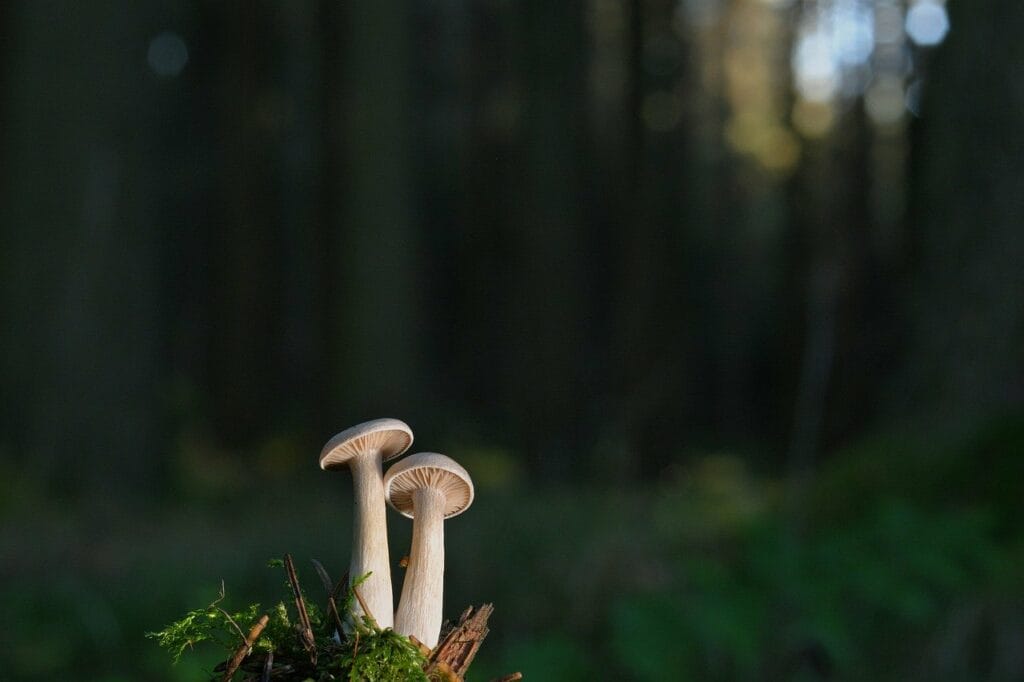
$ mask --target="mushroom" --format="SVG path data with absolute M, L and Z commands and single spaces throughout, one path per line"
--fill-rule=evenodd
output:
M 384 482 L 388 502 L 397 512 L 414 519 L 410 558 L 395 619 L 395 631 L 406 636 L 413 636 L 432 649 L 437 643 L 443 616 L 444 520 L 465 511 L 473 501 L 474 489 L 470 477 L 464 468 L 445 455 L 434 453 L 417 453 L 388 469 Z
M 386 512 L 381 462 L 399 456 L 411 446 L 413 439 L 412 431 L 403 421 L 386 418 L 362 423 L 345 430 L 330 439 L 321 451 L 319 462 L 322 470 L 333 470 L 348 467 L 352 471 L 355 508 L 353 520 L 352 554 L 348 573 L 353 580 L 369 573 L 369 577 L 359 586 L 360 595 L 380 628 L 393 626 L 393 602 L 386 523 Z

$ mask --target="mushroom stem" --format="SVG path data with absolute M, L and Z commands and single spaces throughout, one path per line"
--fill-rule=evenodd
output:
M 413 491 L 412 498 L 414 513 L 412 541 L 409 564 L 404 581 L 399 607 L 395 617 L 395 630 L 400 634 L 415 637 L 432 649 L 436 646 L 443 616 L 444 535 L 445 495 L 437 489 L 425 487 Z
M 369 452 L 352 458 L 351 465 L 355 503 L 355 513 L 353 519 L 352 552 L 349 574 L 353 581 L 368 573 L 372 574 L 359 586 L 359 592 L 379 627 L 383 629 L 393 625 L 393 602 L 386 523 L 386 508 L 382 477 L 382 462 L 379 452 Z M 356 612 L 361 612 L 359 606 L 355 605 Z

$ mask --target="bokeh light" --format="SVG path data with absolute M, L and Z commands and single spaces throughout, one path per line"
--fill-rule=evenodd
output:
M 890 0 L 883 0 L 877 3 L 874 12 L 875 18 L 874 33 L 876 45 L 888 45 L 901 43 L 904 35 L 902 9 Z
M 815 139 L 823 137 L 830 132 L 835 122 L 835 109 L 831 103 L 823 102 L 814 102 L 801 99 L 794 104 L 792 116 L 792 124 L 800 134 L 809 139 Z
M 949 18 L 944 6 L 932 0 L 919 0 L 907 13 L 905 27 L 907 35 L 917 44 L 923 46 L 933 46 L 942 42 L 949 30 Z
M 150 42 L 147 53 L 147 61 L 154 74 L 165 77 L 173 77 L 179 75 L 186 65 L 189 57 L 187 45 L 179 34 L 171 31 L 165 31 L 154 37 Z
M 830 15 L 830 30 L 834 45 L 833 49 L 839 61 L 844 65 L 855 66 L 866 63 L 870 58 L 874 48 L 874 13 L 871 7 L 856 1 L 848 0 L 836 3 Z
M 918 116 L 918 93 L 920 77 L 915 73 L 917 56 L 906 49 L 909 42 L 928 48 L 941 42 L 951 27 L 943 0 L 911 0 L 909 6 L 897 0 L 822 0 L 802 4 L 799 30 L 792 49 L 791 63 L 793 82 L 798 98 L 792 112 L 792 125 L 804 138 L 820 137 L 833 128 L 835 111 L 821 105 L 865 97 L 864 108 L 872 123 L 883 127 L 898 122 L 907 110 Z M 907 83 L 911 81 L 919 84 L 908 90 Z
M 700 28 L 705 28 L 711 26 L 719 19 L 722 9 L 720 0 L 681 0 L 675 11 L 675 22 L 677 27 L 691 24 Z
M 905 94 L 902 82 L 899 78 L 892 76 L 886 76 L 875 81 L 865 95 L 865 109 L 872 120 L 878 125 L 890 125 L 896 123 L 902 118 L 905 107 Z
M 838 91 L 840 75 L 831 42 L 826 34 L 818 30 L 802 36 L 798 41 L 793 58 L 793 66 L 797 90 L 803 98 L 809 101 L 822 102 L 830 100 Z

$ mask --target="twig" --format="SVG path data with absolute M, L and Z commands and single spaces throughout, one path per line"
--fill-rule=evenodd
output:
M 329 574 L 326 569 L 320 561 L 316 559 L 312 559 L 311 561 L 319 576 L 323 586 L 327 594 L 327 612 L 332 616 L 336 626 L 337 637 L 341 637 L 344 631 L 342 622 L 337 609 L 337 605 L 336 601 L 337 593 L 347 581 L 347 572 L 343 579 L 345 583 L 341 582 L 336 584 L 331 581 Z
M 288 578 L 294 594 L 300 629 L 300 641 L 309 655 L 311 663 L 316 667 L 317 657 L 315 639 L 293 562 L 290 554 L 286 553 L 284 557 L 284 563 Z
M 515 672 L 499 678 L 496 678 L 490 682 L 515 682 L 524 678 L 521 672 Z
M 357 588 L 353 585 L 351 589 L 361 608 L 364 614 L 369 620 L 374 629 L 378 629 L 378 624 L 359 592 Z
M 229 682 L 243 661 L 249 654 L 252 648 L 269 621 L 269 616 L 265 613 L 252 627 L 248 635 L 244 638 L 244 642 L 235 652 L 226 667 L 222 682 Z
M 409 635 L 408 638 L 410 641 L 424 656 L 429 658 L 431 652 L 430 648 L 413 635 Z
M 320 578 L 325 591 L 329 597 L 333 595 L 332 585 L 334 584 L 331 580 L 328 573 L 322 563 L 316 559 L 310 559 L 313 565 Z
M 218 609 L 225 617 L 234 627 L 238 633 L 240 638 L 244 644 L 246 640 L 246 636 L 239 626 L 236 622 L 227 611 L 222 608 L 218 607 Z
M 337 601 L 340 595 L 348 588 L 349 580 L 349 573 L 347 570 L 340 580 L 335 585 L 333 591 L 329 594 Z
M 338 612 L 335 600 L 333 596 L 328 596 L 328 609 L 335 622 L 337 635 L 340 639 L 344 631 L 342 622 Z

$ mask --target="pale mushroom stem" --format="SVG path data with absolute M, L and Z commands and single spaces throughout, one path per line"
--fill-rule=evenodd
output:
M 351 459 L 355 504 L 353 523 L 352 555 L 349 570 L 350 579 L 354 580 L 368 573 L 372 573 L 357 589 L 380 628 L 393 627 L 393 602 L 386 523 L 386 506 L 382 478 L 382 462 L 379 453 L 367 453 Z M 362 613 L 357 602 L 354 606 L 356 613 Z
M 436 646 L 443 616 L 444 534 L 444 516 L 446 501 L 444 493 L 432 488 L 421 488 L 412 492 L 412 500 L 414 513 L 412 543 L 409 563 L 404 581 L 399 607 L 395 617 L 395 630 L 400 634 L 414 636 L 431 649 Z

